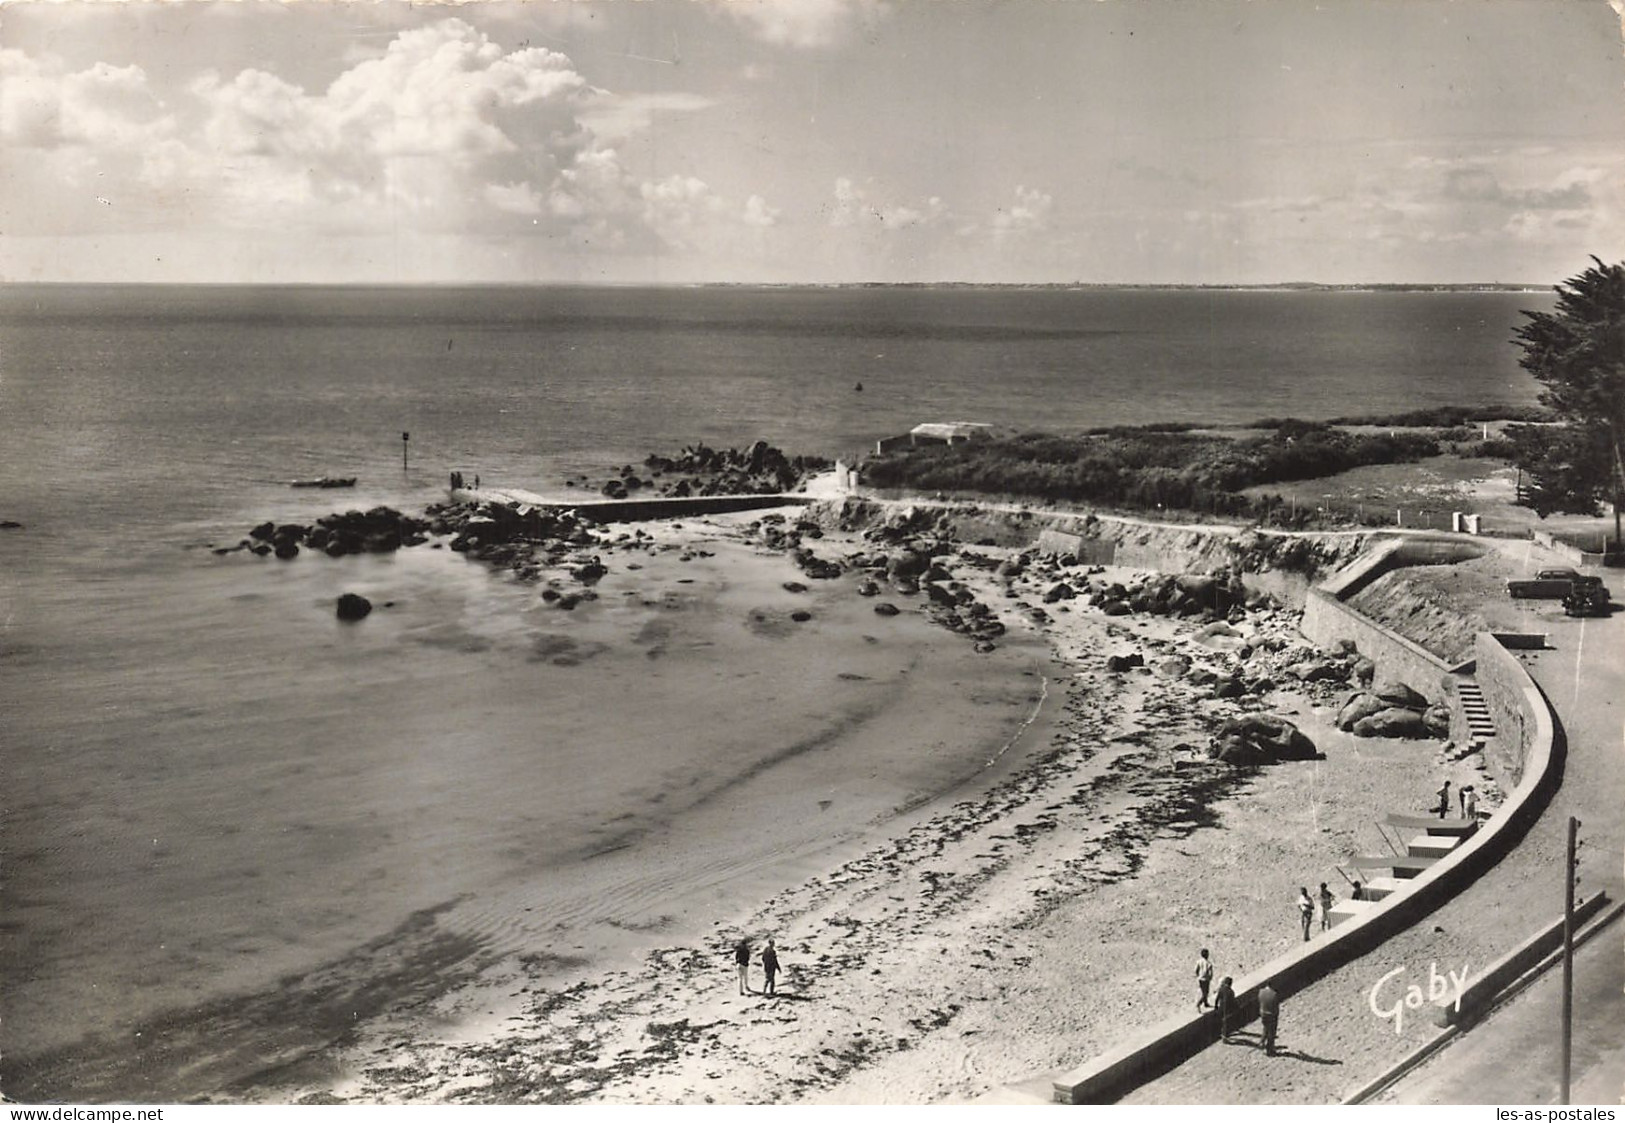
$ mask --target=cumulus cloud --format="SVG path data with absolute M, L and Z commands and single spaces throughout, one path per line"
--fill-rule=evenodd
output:
M 872 199 L 867 188 L 857 185 L 850 177 L 837 177 L 833 191 L 835 203 L 830 210 L 829 224 L 836 227 L 863 227 L 896 232 L 917 228 L 941 226 L 951 221 L 951 210 L 940 197 L 934 196 L 914 202 Z
M 844 41 L 861 25 L 883 18 L 890 13 L 890 5 L 882 0 L 713 0 L 712 10 L 721 12 L 745 25 L 761 40 L 777 45 L 807 49 L 831 46 Z
M 759 228 L 767 228 L 776 225 L 781 212 L 776 208 L 772 207 L 759 195 L 753 194 L 746 201 L 741 217 L 746 227 Z
M 100 66 L 69 72 L 58 60 L 0 51 L 0 136 L 7 183 L 20 185 L 35 214 L 16 217 L 12 232 L 72 230 L 74 216 L 52 213 L 52 182 L 90 183 L 121 203 L 143 200 L 150 228 L 282 229 L 322 234 L 455 233 L 490 235 L 520 232 L 642 252 L 697 242 L 706 223 L 769 226 L 776 213 L 762 200 L 732 204 L 690 176 L 644 183 L 626 169 L 614 143 L 649 127 L 658 112 L 693 112 L 711 103 L 696 95 L 656 93 L 623 98 L 590 86 L 563 53 L 533 46 L 509 51 L 461 19 L 450 18 L 395 34 L 381 52 L 353 63 L 323 89 L 307 89 L 267 70 L 198 74 L 161 100 L 140 68 Z M 126 228 L 144 209 L 132 205 L 119 216 Z
M 1048 226 L 1049 218 L 1053 205 L 1053 197 L 1042 191 L 1019 185 L 1015 188 L 1015 198 L 1012 204 L 998 210 L 990 222 L 996 238 L 1002 239 L 1042 231 Z

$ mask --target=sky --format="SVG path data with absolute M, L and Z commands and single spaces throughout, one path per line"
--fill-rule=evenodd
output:
M 465 3 L 5 0 L 0 5 L 0 279 L 11 281 L 334 283 L 795 283 L 952 281 L 990 283 L 1550 283 L 1625 254 L 1625 70 L 1619 10 L 1600 0 L 487 0 Z

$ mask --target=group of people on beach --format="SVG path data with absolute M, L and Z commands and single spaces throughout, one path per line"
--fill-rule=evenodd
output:
M 1318 911 L 1320 919 L 1320 931 L 1328 931 L 1333 925 L 1331 913 L 1338 899 L 1326 882 L 1321 882 L 1316 895 L 1312 898 L 1307 887 L 1300 887 L 1297 903 L 1303 941 L 1311 939 L 1314 919 Z M 1351 900 L 1365 900 L 1363 887 L 1359 881 L 1352 881 Z
M 450 487 L 455 490 L 459 490 L 464 489 L 467 485 L 464 475 L 461 471 L 452 471 L 450 475 Z M 480 477 L 476 474 L 472 485 L 474 490 L 479 490 L 480 486 Z
M 761 993 L 770 996 L 775 995 L 775 982 L 779 967 L 774 941 L 769 937 L 759 957 L 764 975 L 764 986 Z M 734 949 L 734 959 L 738 970 L 739 992 L 742 996 L 753 992 L 749 984 L 749 971 L 752 953 L 748 939 L 741 938 Z
M 1477 818 L 1478 802 L 1475 785 L 1462 785 L 1457 792 L 1461 819 L 1472 821 Z M 1434 809 L 1440 819 L 1448 818 L 1451 807 L 1450 793 L 1451 783 L 1446 779 L 1437 793 L 1438 799 Z
M 1218 1018 L 1221 1038 L 1228 1043 L 1240 1023 L 1240 1007 L 1233 988 L 1233 978 L 1227 975 L 1222 977 L 1210 1003 L 1210 989 L 1214 975 L 1214 965 L 1208 948 L 1202 948 L 1200 952 L 1195 971 L 1199 994 L 1197 1005 L 1198 1010 L 1212 1009 Z M 1271 982 L 1267 981 L 1259 990 L 1257 997 L 1263 1049 L 1270 1055 L 1275 1055 L 1280 1011 L 1280 997 Z

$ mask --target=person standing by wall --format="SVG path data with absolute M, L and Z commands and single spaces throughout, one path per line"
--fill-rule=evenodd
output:
M 1321 931 L 1328 931 L 1332 925 L 1330 914 L 1336 900 L 1335 896 L 1326 883 L 1322 882 L 1319 886 L 1319 898 L 1321 921 Z
M 1266 982 L 1259 990 L 1258 1001 L 1263 1040 L 1262 1044 L 1267 1054 L 1273 1056 L 1275 1052 L 1280 1009 L 1280 999 L 1270 982 Z
M 1196 966 L 1196 979 L 1199 990 L 1197 1009 L 1201 1010 L 1209 1007 L 1209 991 L 1213 975 L 1213 965 L 1207 948 L 1201 948 Z
M 1300 894 L 1297 903 L 1300 914 L 1302 933 L 1304 941 L 1309 941 L 1315 907 L 1313 901 L 1310 897 L 1306 887 L 1300 887 Z
M 1233 979 L 1229 976 L 1225 976 L 1220 981 L 1214 1000 L 1213 1007 L 1218 1016 L 1222 1040 L 1228 1041 L 1234 1028 L 1233 1023 L 1236 1011 L 1236 1002 L 1233 990 Z

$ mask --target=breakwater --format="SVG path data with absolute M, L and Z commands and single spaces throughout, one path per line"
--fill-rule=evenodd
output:
M 807 506 L 814 500 L 806 495 L 763 494 L 669 497 L 617 500 L 593 500 L 579 503 L 546 498 L 536 493 L 510 488 L 452 488 L 449 495 L 453 502 L 490 503 L 517 503 L 523 506 L 549 507 L 573 510 L 578 517 L 600 523 L 635 522 L 790 506 Z

